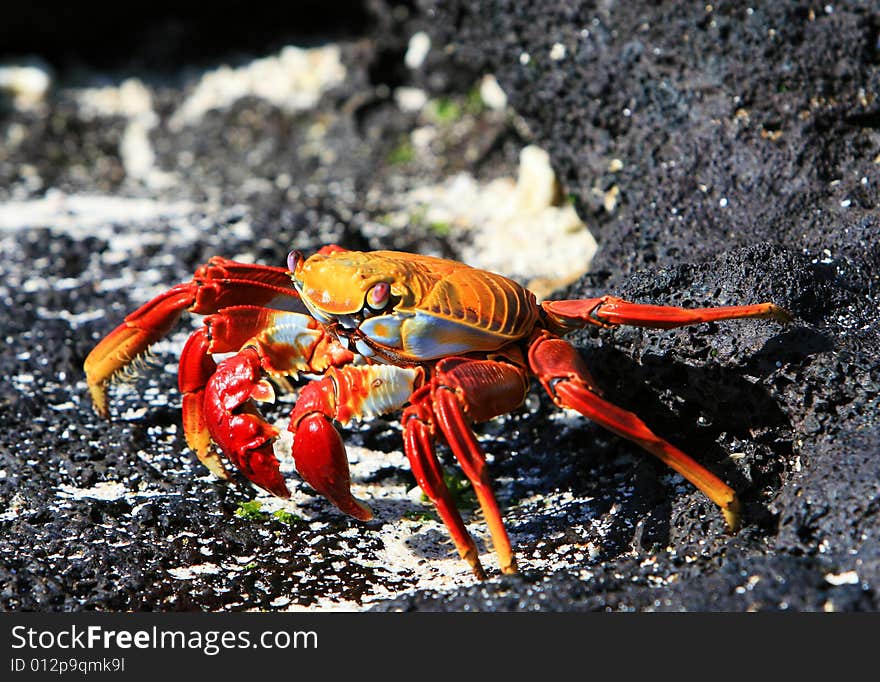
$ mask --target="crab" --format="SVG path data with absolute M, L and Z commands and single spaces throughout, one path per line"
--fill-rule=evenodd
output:
M 742 318 L 768 318 L 783 323 L 791 320 L 789 313 L 773 303 L 691 309 L 635 303 L 608 295 L 590 299 L 537 301 L 534 294 L 511 279 L 451 260 L 394 251 L 357 252 L 330 245 L 307 258 L 297 250 L 288 255 L 287 268 L 243 263 L 216 257 L 197 269 L 192 281 L 176 285 L 129 315 L 89 353 L 84 368 L 95 411 L 108 417 L 107 385 L 174 327 L 183 311 L 204 315 L 203 324 L 190 335 L 181 353 L 178 375 L 185 439 L 200 461 L 219 478 L 230 479 L 233 466 L 258 487 L 284 499 L 290 495 L 272 445 L 280 432 L 262 418 L 256 403 L 274 401 L 276 389 L 304 379 L 287 427 L 293 434 L 292 457 L 301 478 L 344 513 L 365 522 L 373 516 L 368 506 L 353 496 L 345 447 L 335 425 L 400 411 L 404 450 L 418 485 L 435 507 L 462 558 L 480 580 L 486 576 L 479 554 L 447 487 L 434 446 L 445 442 L 472 485 L 486 522 L 501 573 L 516 572 L 516 560 L 492 486 L 485 456 L 471 426 L 514 410 L 524 402 L 533 376 L 558 407 L 573 410 L 643 448 L 686 478 L 716 504 L 732 532 L 740 524 L 740 505 L 733 489 L 694 459 L 651 431 L 637 415 L 605 400 L 577 350 L 562 337 L 577 328 L 628 325 L 665 329 L 706 322 Z M 233 353 L 218 363 L 214 354 Z

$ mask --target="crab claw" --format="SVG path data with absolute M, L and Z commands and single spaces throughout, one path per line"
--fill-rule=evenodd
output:
M 178 285 L 158 296 L 125 318 L 124 322 L 102 339 L 86 358 L 84 368 L 95 411 L 104 418 L 108 415 L 106 384 L 115 376 L 173 328 L 183 311 L 190 307 L 195 299 L 195 288 L 191 283 Z
M 299 420 L 295 428 L 293 455 L 297 470 L 303 479 L 317 491 L 345 513 L 361 521 L 369 521 L 372 517 L 371 509 L 352 495 L 350 488 L 351 483 L 347 457 L 342 439 L 330 421 L 322 414 L 314 412 Z
M 278 434 L 277 430 L 262 419 L 251 400 L 263 401 L 272 399 L 271 386 L 261 378 L 261 364 L 257 350 L 249 347 L 220 363 L 205 388 L 205 417 L 211 438 L 228 459 L 254 484 L 279 497 L 286 498 L 290 496 L 273 449 L 273 443 Z

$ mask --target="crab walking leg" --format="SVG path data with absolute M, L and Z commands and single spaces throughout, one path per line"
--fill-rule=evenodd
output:
M 194 347 L 210 337 L 210 343 L 197 349 L 204 353 L 222 353 L 238 348 L 244 335 L 257 331 L 234 356 L 222 361 L 204 384 L 203 399 L 199 400 L 198 373 L 188 393 L 197 397 L 185 404 L 184 422 L 192 425 L 195 443 L 200 444 L 204 436 L 201 430 L 203 420 L 211 440 L 217 444 L 223 454 L 253 483 L 280 497 L 290 496 L 272 448 L 278 431 L 262 419 L 253 402 L 274 402 L 274 388 L 265 377 L 296 377 L 301 372 L 322 372 L 329 366 L 350 362 L 354 357 L 324 331 L 315 320 L 306 315 L 241 305 L 207 317 L 205 335 L 195 335 Z
M 424 386 L 422 396 L 413 396 L 413 404 L 405 409 L 402 417 L 404 448 L 417 483 L 434 505 L 447 528 L 460 556 L 470 565 L 475 576 L 482 581 L 486 576 L 480 561 L 477 548 L 466 528 L 443 477 L 442 468 L 435 454 L 433 438 L 433 422 L 430 408 L 425 405 L 421 397 L 429 397 L 429 388 Z
M 476 440 L 462 413 L 460 405 L 452 392 L 444 387 L 435 392 L 434 402 L 439 424 L 446 440 L 459 462 L 465 474 L 472 483 L 492 538 L 494 549 L 498 557 L 500 567 L 503 573 L 516 573 L 516 564 L 510 541 L 503 523 L 496 499 L 492 491 L 485 460 L 485 455 Z
M 706 308 L 686 309 L 675 307 L 633 303 L 613 296 L 604 296 L 599 298 L 578 300 L 544 301 L 542 307 L 557 330 L 562 332 L 591 324 L 604 327 L 626 325 L 666 329 L 706 322 L 746 318 L 771 319 L 784 323 L 791 321 L 792 317 L 786 310 L 772 303 Z
M 174 327 L 183 311 L 193 304 L 194 296 L 189 285 L 179 285 L 158 296 L 126 317 L 124 321 L 98 343 L 85 359 L 84 370 L 94 409 L 102 418 L 109 415 L 106 393 L 106 385 L 116 375 Z
M 187 340 L 180 357 L 178 375 L 178 384 L 182 397 L 182 423 L 187 444 L 196 453 L 199 460 L 215 475 L 224 480 L 230 479 L 230 473 L 221 459 L 211 446 L 211 438 L 204 411 L 204 391 L 207 383 L 216 370 L 217 366 L 210 352 L 211 341 L 208 327 L 202 327 L 194 332 Z
M 596 386 L 577 351 L 567 342 L 546 332 L 540 332 L 529 348 L 529 364 L 552 399 L 560 407 L 573 409 L 605 428 L 637 444 L 661 460 L 692 483 L 719 507 L 731 531 L 735 531 L 740 525 L 740 506 L 735 492 L 720 479 L 679 449 L 653 433 L 638 416 L 603 399 L 598 395 Z
M 502 573 L 516 573 L 516 564 L 509 539 L 492 488 L 484 452 L 478 443 L 470 425 L 471 421 L 483 421 L 515 409 L 523 402 L 528 388 L 528 382 L 524 369 L 505 362 L 493 360 L 476 360 L 455 357 L 442 360 L 437 364 L 436 373 L 432 380 L 432 400 L 438 426 L 465 474 L 472 483 L 487 524 Z
M 324 377 L 307 385 L 302 389 L 292 412 L 288 429 L 294 434 L 293 456 L 297 470 L 305 481 L 342 511 L 360 520 L 369 520 L 373 514 L 366 505 L 353 497 L 350 488 L 350 475 L 344 443 L 330 420 L 335 420 L 343 424 L 353 419 L 363 419 L 387 413 L 401 408 L 422 381 L 424 373 L 421 368 L 386 365 L 348 365 L 328 369 Z
M 206 264 L 198 268 L 191 282 L 179 284 L 148 302 L 126 317 L 123 322 L 100 341 L 85 359 L 84 368 L 94 408 L 99 415 L 106 417 L 108 413 L 106 386 L 109 381 L 173 328 L 184 311 L 202 314 L 215 313 L 224 307 L 242 304 L 265 305 L 275 300 L 284 300 L 287 305 L 298 299 L 286 269 L 240 263 L 222 258 L 213 258 Z

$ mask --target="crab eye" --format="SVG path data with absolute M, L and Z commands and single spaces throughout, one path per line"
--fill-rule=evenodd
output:
M 298 250 L 293 250 L 288 254 L 287 261 L 287 265 L 288 269 L 292 274 L 296 270 L 299 264 L 303 261 L 304 257 L 302 252 Z
M 380 310 L 384 308 L 390 299 L 390 285 L 386 282 L 380 282 L 371 287 L 367 293 L 366 300 L 368 305 L 375 310 Z

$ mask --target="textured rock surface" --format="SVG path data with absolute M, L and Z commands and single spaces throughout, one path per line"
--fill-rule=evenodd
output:
M 769 298 L 789 307 L 798 318 L 788 330 L 741 324 L 667 333 L 625 331 L 585 351 L 613 400 L 640 412 L 653 427 L 693 452 L 703 452 L 744 494 L 753 525 L 729 540 L 705 529 L 705 520 L 673 499 L 671 509 L 646 522 L 640 545 L 649 537 L 667 548 L 636 565 L 601 564 L 589 583 L 527 580 L 477 588 L 460 601 L 417 597 L 399 606 L 474 608 L 474 600 L 488 608 L 875 609 L 878 574 L 878 302 L 878 135 L 876 94 L 880 79 L 877 16 L 856 2 L 816 8 L 806 3 L 681 5 L 562 3 L 538 12 L 514 2 L 467 2 L 431 9 L 462 62 L 477 63 L 492 71 L 539 144 L 546 147 L 584 215 L 595 220 L 600 247 L 591 276 L 566 293 L 575 297 L 606 291 L 643 301 L 703 305 Z M 614 211 L 606 211 L 603 200 L 614 187 L 619 188 Z M 643 565 L 652 565 L 666 585 L 653 584 Z
M 259 48 L 249 41 L 186 48 L 190 19 L 151 21 L 152 32 L 175 40 L 130 39 L 98 56 L 74 44 L 39 55 L 52 84 L 35 105 L 0 92 L 0 372 L 0 609 L 106 610 L 354 608 L 476 610 L 877 609 L 880 568 L 878 238 L 880 18 L 861 4 L 754 3 L 748 12 L 741 4 L 444 2 L 406 9 L 346 3 L 346 20 L 334 30 L 316 4 L 292 32 L 253 17 Z M 414 214 L 404 230 L 390 219 L 409 192 L 466 171 L 482 182 L 515 176 L 520 150 L 528 143 L 546 149 L 568 196 L 600 242 L 591 272 L 562 294 L 587 297 L 607 292 L 646 302 L 712 306 L 772 298 L 797 316 L 788 328 L 765 322 L 721 323 L 673 331 L 622 330 L 573 338 L 608 395 L 732 483 L 746 502 L 746 527 L 731 537 L 710 502 L 639 449 L 550 405 L 537 391 L 524 409 L 481 428 L 523 574 L 476 585 L 443 543 L 443 530 L 414 497 L 394 419 L 348 429 L 358 497 L 373 497 L 377 519 L 366 526 L 340 516 L 291 475 L 294 504 L 281 506 L 245 485 L 223 485 L 209 478 L 183 444 L 174 371 L 189 322 L 154 349 L 159 362 L 136 382 L 113 390 L 114 421 L 99 421 L 89 408 L 80 364 L 91 346 L 132 308 L 181 279 L 212 254 L 280 264 L 289 248 L 313 249 L 331 240 L 356 248 L 401 248 L 454 256 L 467 251 L 475 236 Z M 273 57 L 292 41 L 304 47 L 337 46 L 345 75 L 304 110 L 254 94 L 177 125 L 175 116 L 207 71 Z M 474 95 L 484 74 L 494 74 L 515 114 L 482 105 Z M 421 29 L 432 42 L 424 61 L 405 64 L 410 36 Z M 400 107 L 400 86 L 424 90 L 424 107 Z M 115 104 L 96 110 L 87 94 L 101 87 Z M 289 401 L 269 412 L 282 421 Z

